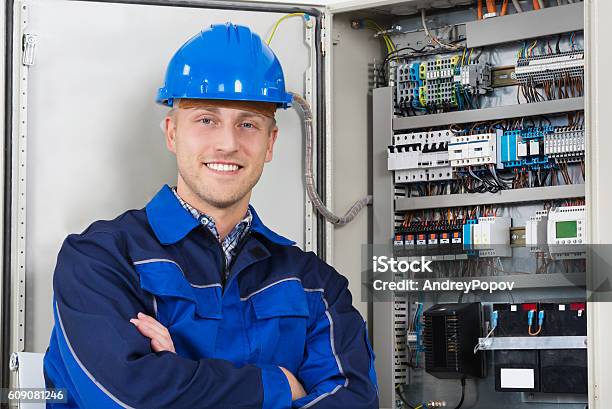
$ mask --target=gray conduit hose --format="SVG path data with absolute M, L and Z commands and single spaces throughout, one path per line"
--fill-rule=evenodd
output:
M 523 12 L 522 8 L 519 3 L 518 0 L 512 0 L 512 2 L 517 12 Z
M 293 98 L 294 108 L 299 106 L 304 116 L 303 121 L 305 126 L 306 144 L 306 161 L 305 178 L 306 190 L 309 198 L 318 212 L 323 215 L 326 220 L 334 225 L 341 226 L 351 222 L 364 207 L 372 203 L 372 196 L 370 195 L 363 198 L 354 203 L 344 215 L 340 217 L 327 208 L 320 198 L 314 186 L 313 169 L 313 141 L 312 118 L 312 112 L 307 101 L 297 94 L 290 92 Z

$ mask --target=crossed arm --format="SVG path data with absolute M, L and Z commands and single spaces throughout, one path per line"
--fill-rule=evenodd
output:
M 136 318 L 130 319 L 130 322 L 135 325 L 140 333 L 151 340 L 151 347 L 154 352 L 159 352 L 166 351 L 176 353 L 172 339 L 170 334 L 166 327 L 165 327 L 154 318 L 139 311 Z M 306 393 L 300 382 L 296 379 L 295 375 L 285 368 L 280 367 L 287 379 L 291 388 L 292 400 L 296 400 L 305 397 Z

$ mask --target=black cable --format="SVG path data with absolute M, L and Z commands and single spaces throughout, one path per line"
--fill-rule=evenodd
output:
M 461 393 L 461 398 L 458 404 L 454 409 L 460 409 L 464 402 L 465 394 L 466 378 L 462 378 L 461 381 L 462 392 Z
M 404 404 L 408 406 L 409 409 L 415 409 L 415 407 L 410 404 L 405 398 L 402 393 L 401 390 L 403 386 L 400 386 L 397 390 L 398 395 Z
M 429 55 L 440 54 L 435 52 L 425 53 L 424 50 L 428 48 L 436 49 L 436 47 L 430 44 L 418 49 L 411 47 L 403 47 L 390 52 L 387 55 L 381 64 L 380 72 L 382 76 L 383 84 L 387 84 L 386 70 L 386 66 L 392 58 L 405 58 L 418 55 Z M 412 51 L 412 54 L 398 55 L 397 54 L 402 51 L 405 51 L 408 50 Z

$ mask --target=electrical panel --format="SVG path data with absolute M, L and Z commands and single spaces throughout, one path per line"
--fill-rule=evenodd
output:
M 387 57 L 372 61 L 374 169 L 387 168 L 391 189 L 374 189 L 373 208 L 375 224 L 373 244 L 386 244 L 392 256 L 408 261 L 429 260 L 434 271 L 429 274 L 402 273 L 397 278 L 438 283 L 438 290 L 393 292 L 390 300 L 396 306 L 392 342 L 395 360 L 389 370 L 394 375 L 380 406 L 406 409 L 439 405 L 459 408 L 469 400 L 469 408 L 544 409 L 553 404 L 565 409 L 583 409 L 586 401 L 586 249 L 585 181 L 587 177 L 584 80 L 586 57 L 583 32 L 574 28 L 583 22 L 581 1 L 487 2 L 479 9 L 478 2 L 451 1 L 443 8 L 398 4 L 387 9 L 386 25 L 372 29 L 375 40 L 379 40 Z M 466 283 L 476 280 L 497 285 L 513 283 L 512 290 L 486 292 L 440 289 L 450 283 Z M 374 323 L 374 330 L 385 327 L 385 322 Z M 459 379 L 460 387 L 443 380 Z M 486 381 L 465 384 L 481 376 Z M 387 198 L 376 191 L 392 192 Z M 377 104 L 384 95 L 385 104 Z M 558 27 L 568 24 L 565 32 Z

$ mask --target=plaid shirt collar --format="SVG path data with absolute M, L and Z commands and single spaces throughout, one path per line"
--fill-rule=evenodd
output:
M 221 240 L 214 221 L 211 217 L 201 212 L 194 208 L 182 199 L 178 194 L 175 187 L 171 187 L 175 196 L 182 206 L 200 223 L 210 230 L 213 235 L 221 244 L 224 254 L 226 262 L 226 266 L 230 266 L 232 260 L 236 253 L 238 245 L 250 229 L 253 217 L 249 208 L 245 216 L 232 230 L 223 240 Z

